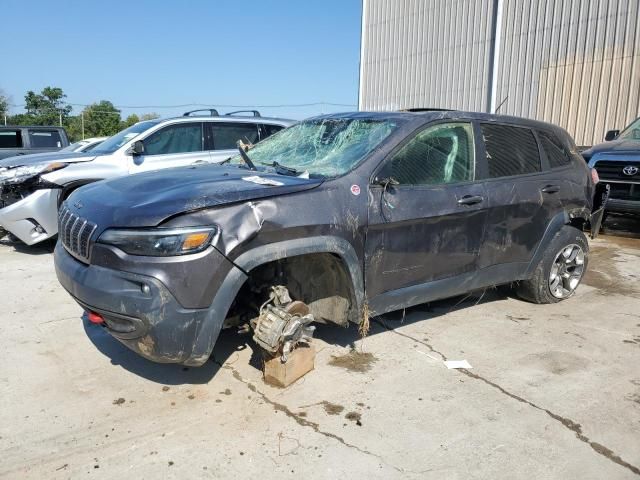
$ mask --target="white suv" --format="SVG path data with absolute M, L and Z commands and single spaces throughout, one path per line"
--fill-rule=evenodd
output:
M 109 138 L 87 153 L 57 153 L 19 156 L 0 160 L 0 238 L 4 229 L 30 246 L 57 235 L 57 210 L 62 201 L 75 189 L 83 185 L 104 179 L 153 170 L 203 163 L 218 163 L 237 153 L 237 141 L 253 144 L 294 123 L 290 120 L 261 117 L 258 111 L 235 112 L 220 116 L 215 109 L 187 112 L 181 117 L 158 120 L 142 121 Z M 208 112 L 208 116 L 196 115 L 200 112 Z

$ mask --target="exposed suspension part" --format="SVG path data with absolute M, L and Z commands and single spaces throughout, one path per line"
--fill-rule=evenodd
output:
M 251 326 L 254 331 L 253 340 L 265 350 L 274 356 L 279 354 L 282 362 L 286 362 L 289 355 L 300 342 L 309 342 L 316 327 L 309 325 L 315 320 L 306 303 L 292 300 L 286 286 L 272 286 L 269 300 L 262 305 L 258 318 L 251 321 Z

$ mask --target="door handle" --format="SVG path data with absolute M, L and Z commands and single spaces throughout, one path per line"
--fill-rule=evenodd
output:
M 465 195 L 456 202 L 460 205 L 464 205 L 468 206 L 473 205 L 480 203 L 484 201 L 484 199 L 482 196 L 474 195 Z
M 552 194 L 560 191 L 560 187 L 555 185 L 548 185 L 543 188 L 540 190 L 544 193 Z

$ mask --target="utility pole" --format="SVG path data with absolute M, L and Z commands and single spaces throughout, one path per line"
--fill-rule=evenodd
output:
M 63 127 L 62 126 L 62 114 L 60 110 L 59 112 L 59 126 Z
M 84 126 L 84 111 L 82 111 L 81 114 L 81 127 L 82 137 L 83 141 L 85 139 Z

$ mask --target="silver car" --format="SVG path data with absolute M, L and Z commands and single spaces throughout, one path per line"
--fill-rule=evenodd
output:
M 57 235 L 57 213 L 59 205 L 77 188 L 99 180 L 154 170 L 203 163 L 218 163 L 237 153 L 237 140 L 253 144 L 294 123 L 290 120 L 261 117 L 257 111 L 241 112 L 220 115 L 214 110 L 206 110 L 207 116 L 198 115 L 199 110 L 185 113 L 182 117 L 159 120 L 142 121 L 107 139 L 89 152 L 72 153 L 66 152 L 12 157 L 0 161 L 0 238 L 6 230 L 29 246 L 38 243 Z

